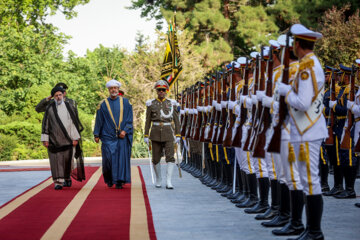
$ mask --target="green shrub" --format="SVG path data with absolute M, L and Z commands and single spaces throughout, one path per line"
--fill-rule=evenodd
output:
M 3 134 L 0 134 L 0 161 L 7 161 L 12 160 L 12 158 L 13 152 L 17 145 L 17 140 L 16 136 L 11 136 Z

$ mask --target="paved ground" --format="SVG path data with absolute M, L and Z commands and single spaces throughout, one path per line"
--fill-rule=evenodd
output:
M 273 236 L 268 229 L 261 227 L 260 222 L 255 220 L 252 215 L 245 214 L 242 210 L 237 208 L 226 199 L 219 194 L 203 185 L 196 179 L 186 172 L 183 172 L 183 179 L 179 178 L 175 170 L 174 175 L 173 184 L 176 190 L 166 190 L 165 187 L 158 189 L 151 184 L 150 171 L 146 160 L 135 161 L 131 164 L 136 165 L 141 165 L 153 214 L 155 227 L 158 239 L 163 240 L 205 239 L 209 240 L 216 239 L 287 239 Z M 360 231 L 359 225 L 360 217 L 360 209 L 354 207 L 354 202 L 360 202 L 360 198 L 349 200 L 338 200 L 327 196 L 324 200 L 323 230 L 327 239 L 343 239 L 352 240 L 359 239 Z M 0 206 L 24 191 L 42 181 L 51 175 L 49 171 L 30 171 L 28 172 L 0 172 Z M 1 165 L 0 169 L 19 168 L 21 164 L 18 166 Z M 166 166 L 162 165 L 163 179 L 163 184 L 165 185 Z M 357 179 L 356 188 L 358 195 L 360 195 L 360 179 Z M 91 162 L 90 165 L 99 165 L 99 162 Z M 330 175 L 329 179 L 332 184 L 332 175 Z M 37 167 L 43 164 L 36 164 Z

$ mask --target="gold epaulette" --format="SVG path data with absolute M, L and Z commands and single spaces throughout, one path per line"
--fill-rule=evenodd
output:
M 296 74 L 298 70 L 299 66 L 299 62 L 297 61 L 292 63 L 291 62 L 290 67 L 289 76 L 290 78 Z
M 335 89 L 336 97 L 338 95 L 341 89 L 341 88 L 336 82 Z
M 238 94 L 243 87 L 244 85 L 244 80 L 242 80 L 238 83 L 237 83 L 236 87 L 237 85 L 237 92 Z
M 347 85 L 345 88 L 344 93 L 343 91 L 343 95 L 351 93 L 350 92 L 350 85 Z
M 99 110 L 101 106 L 101 104 L 106 100 L 104 99 L 100 101 L 96 109 Z
M 299 71 L 303 71 L 303 70 L 312 68 L 314 65 L 314 61 L 313 59 L 309 57 L 306 57 L 300 61 L 299 66 Z

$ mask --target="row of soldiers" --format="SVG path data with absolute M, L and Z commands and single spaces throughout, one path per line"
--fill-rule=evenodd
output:
M 313 51 L 315 41 L 322 37 L 321 33 L 312 31 L 300 24 L 294 24 L 287 35 L 282 35 L 276 40 L 269 40 L 269 46 L 261 47 L 261 53 L 252 52 L 249 58 L 241 57 L 222 70 L 184 90 L 181 95 L 180 114 L 182 154 L 185 160 L 181 164 L 182 168 L 197 177 L 205 184 L 231 200 L 239 208 L 245 208 L 245 213 L 256 214 L 255 220 L 268 220 L 261 223 L 264 227 L 281 227 L 271 232 L 276 235 L 299 235 L 297 239 L 324 239 L 321 227 L 323 204 L 322 194 L 339 198 L 356 198 L 354 187 L 356 175 L 357 159 L 356 155 L 360 129 L 358 123 L 360 119 L 360 91 L 354 95 L 355 78 L 359 78 L 360 59 L 351 69 L 340 64 L 340 70 L 327 67 L 325 73 Z M 334 169 L 335 184 L 331 191 L 327 183 L 328 169 L 328 160 Z M 302 214 L 304 206 L 306 211 L 306 228 L 302 222 Z M 271 188 L 271 206 L 268 198 Z M 342 185 L 345 178 L 345 189 Z

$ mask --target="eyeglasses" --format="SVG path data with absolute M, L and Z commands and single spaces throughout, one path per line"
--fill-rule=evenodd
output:
M 165 92 L 167 90 L 165 89 L 157 89 L 158 92 Z

